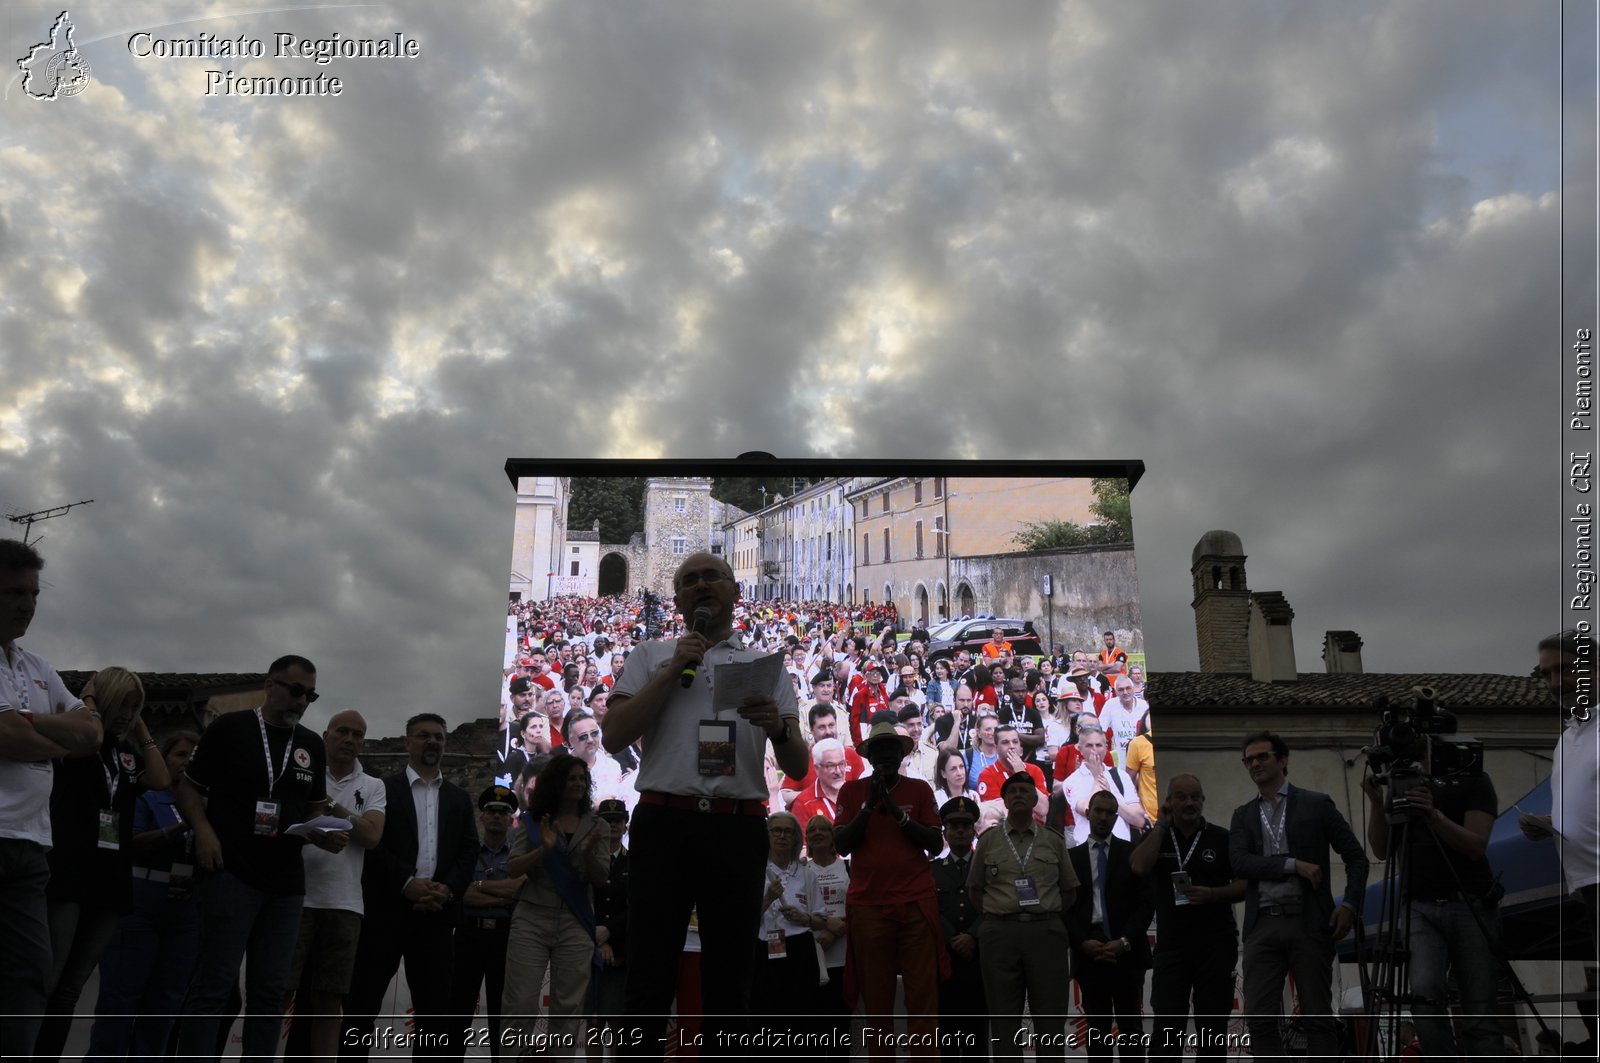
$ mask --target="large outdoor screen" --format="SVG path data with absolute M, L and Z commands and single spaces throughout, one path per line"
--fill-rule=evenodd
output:
M 1142 462 L 918 463 L 894 461 L 785 461 L 761 458 L 702 461 L 511 460 L 505 466 L 515 491 L 506 598 L 499 776 L 524 790 L 541 753 L 563 746 L 574 720 L 604 719 L 610 689 L 634 646 L 683 633 L 686 621 L 673 602 L 673 572 L 689 556 L 705 552 L 723 559 L 739 587 L 736 632 L 745 643 L 782 657 L 805 723 L 819 677 L 833 676 L 839 740 L 851 745 L 902 688 L 917 718 L 902 721 L 919 743 L 908 769 L 929 780 L 940 799 L 967 792 L 998 813 L 998 796 L 982 784 L 995 759 L 985 728 L 1014 720 L 1025 741 L 1023 756 L 1045 779 L 1038 812 L 1072 836 L 1087 829 L 1070 784 L 1083 763 L 1077 748 L 1082 730 L 1102 727 L 1109 772 L 1091 772 L 1095 786 L 1127 787 L 1128 816 L 1155 793 L 1153 766 L 1133 741 L 1150 727 L 1130 496 L 1143 470 Z M 594 799 L 638 800 L 632 781 L 650 749 L 636 747 L 614 756 L 599 752 Z M 800 788 L 769 763 L 768 782 L 773 809 L 794 805 Z M 937 748 L 943 742 L 961 752 L 959 768 Z

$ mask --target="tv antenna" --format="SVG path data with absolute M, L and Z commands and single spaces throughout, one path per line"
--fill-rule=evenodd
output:
M 84 505 L 90 504 L 95 500 L 89 499 L 47 509 L 24 514 L 7 514 L 7 519 L 12 523 L 25 525 L 25 530 L 23 543 L 27 543 L 31 535 L 32 527 L 37 522 L 66 514 L 73 508 Z

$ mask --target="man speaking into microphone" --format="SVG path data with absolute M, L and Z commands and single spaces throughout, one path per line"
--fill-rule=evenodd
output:
M 765 754 L 769 740 L 782 771 L 794 779 L 809 771 L 809 755 L 800 730 L 798 706 L 787 674 L 778 669 L 770 693 L 745 697 L 736 712 L 718 711 L 712 706 L 718 666 L 755 662 L 764 655 L 745 647 L 733 630 L 733 611 L 741 592 L 725 560 L 708 552 L 688 556 L 674 575 L 674 601 L 692 629 L 680 638 L 643 643 L 634 649 L 616 683 L 602 727 L 604 748 L 615 754 L 641 738 L 643 749 L 636 785 L 641 794 L 630 828 L 631 876 L 636 888 L 629 890 L 626 1010 L 641 1031 L 640 1054 L 660 1055 L 691 911 L 696 912 L 700 939 L 704 1053 L 716 1054 L 729 1016 L 747 1015 L 767 855 Z

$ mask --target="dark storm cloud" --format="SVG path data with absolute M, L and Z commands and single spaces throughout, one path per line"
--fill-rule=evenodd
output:
M 52 589 L 31 641 L 65 668 L 120 661 L 157 669 L 255 669 L 285 650 L 317 659 L 327 689 L 385 734 L 422 706 L 457 719 L 491 712 L 512 521 L 505 457 L 733 454 L 1144 458 L 1150 471 L 1134 495 L 1147 642 L 1154 668 L 1194 667 L 1187 557 L 1203 531 L 1228 526 L 1243 536 L 1254 589 L 1282 589 L 1296 608 L 1300 668 L 1314 671 L 1324 628 L 1357 628 L 1370 670 L 1523 668 L 1521 646 L 1552 623 L 1555 543 L 1528 534 L 1552 488 L 1541 478 L 1557 365 L 1526 356 L 1555 315 L 1558 163 L 1555 13 L 1543 4 L 1277 2 L 1219 4 L 926 4 L 568 3 L 328 10 L 230 21 L 230 31 L 378 34 L 401 29 L 424 41 L 421 61 L 333 63 L 349 87 L 339 100 L 197 102 L 194 64 L 118 63 L 81 98 L 17 113 L 0 155 L 0 361 L 12 398 L 0 408 L 0 501 L 30 509 L 90 496 L 96 504 L 46 527 Z M 266 63 L 248 73 L 305 73 L 304 64 Z

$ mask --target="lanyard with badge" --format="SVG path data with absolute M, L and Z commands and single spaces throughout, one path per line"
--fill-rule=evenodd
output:
M 1033 829 L 1029 846 L 1025 854 L 1019 854 L 1007 828 L 1003 828 L 1005 841 L 1018 862 L 1021 873 L 1014 881 L 1019 905 L 1023 907 L 1036 906 L 1041 902 L 1035 877 L 1027 873 L 1027 867 L 1038 841 L 1039 834 L 1037 827 Z
M 267 787 L 266 791 L 267 799 L 256 801 L 254 835 L 261 837 L 274 837 L 278 835 L 283 802 L 272 799 L 277 783 L 286 771 L 294 742 L 294 736 L 292 727 L 286 743 L 282 763 L 275 775 L 271 761 L 270 745 L 262 711 L 258 708 L 255 712 L 258 720 L 265 760 Z
M 711 696 L 713 719 L 701 719 L 698 724 L 697 769 L 699 775 L 713 777 L 733 777 L 736 773 L 735 759 L 736 749 L 736 726 L 734 721 L 715 718 L 721 713 L 715 706 L 714 667 L 705 670 L 705 686 Z M 709 650 L 701 663 L 703 667 L 711 664 Z M 695 682 L 699 682 L 698 668 Z
M 1267 855 L 1286 855 L 1288 851 L 1285 834 L 1285 824 L 1287 800 L 1285 795 L 1280 794 L 1276 807 L 1270 809 L 1267 800 L 1263 798 L 1261 805 L 1261 819 L 1266 842 L 1268 846 Z
M 100 764 L 106 781 L 107 803 L 98 813 L 98 825 L 97 848 L 107 850 L 120 850 L 120 823 L 118 813 L 115 808 L 116 796 L 122 780 L 118 764 L 118 751 L 113 745 L 110 750 L 110 760 L 101 759 Z
M 768 960 L 783 960 L 787 954 L 787 935 L 785 930 L 780 926 L 765 931 Z M 794 878 L 800 871 L 802 864 L 797 860 L 786 868 L 777 868 L 777 873 L 784 888 L 794 884 Z M 794 901 L 796 906 L 802 906 L 806 902 L 803 877 L 794 892 Z M 785 902 L 781 892 L 779 898 L 772 903 L 779 906 L 780 914 Z M 775 867 L 769 861 L 769 867 Z
M 1204 830 L 1203 825 L 1196 833 L 1186 853 L 1180 853 L 1176 831 L 1168 831 L 1173 844 L 1173 854 L 1179 869 L 1172 876 L 1175 906 L 1185 906 L 1191 903 L 1188 897 L 1183 893 L 1183 889 L 1191 884 L 1192 879 L 1185 866 L 1192 857 L 1200 841 Z

